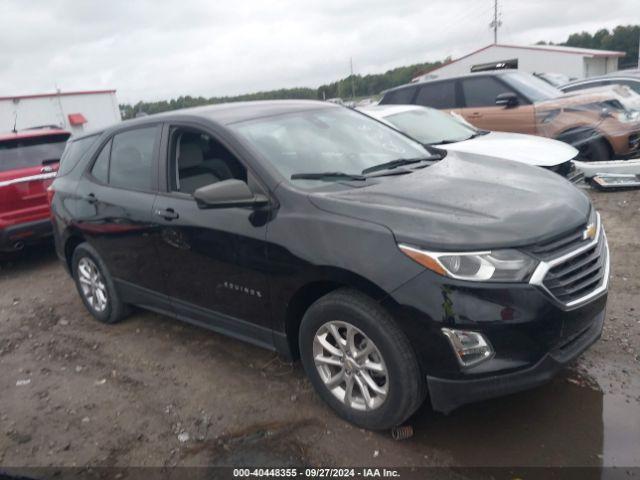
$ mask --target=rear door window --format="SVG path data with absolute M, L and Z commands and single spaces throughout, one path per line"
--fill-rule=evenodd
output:
M 135 190 L 149 191 L 153 189 L 153 172 L 155 160 L 155 153 L 159 127 L 153 126 L 126 131 L 115 135 L 112 140 L 109 167 L 109 185 L 116 187 Z
M 416 88 L 414 87 L 409 87 L 387 92 L 380 103 L 383 104 L 411 104 Z
M 455 81 L 444 81 L 423 85 L 420 89 L 414 103 L 420 105 L 440 109 L 451 109 L 456 108 L 456 104 Z
M 66 142 L 70 135 L 69 133 L 63 133 L 51 135 L 41 135 L 32 137 L 11 139 L 0 141 L 0 172 L 18 169 L 22 169 L 39 166 L 48 163 L 54 163 L 59 161 L 65 148 Z
M 507 86 L 492 77 L 478 77 L 476 78 L 466 78 L 461 81 L 462 87 L 466 107 L 494 107 L 496 98 L 499 94 L 506 93 L 516 93 Z

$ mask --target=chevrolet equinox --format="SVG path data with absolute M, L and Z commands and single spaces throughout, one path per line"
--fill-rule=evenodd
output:
M 60 171 L 49 192 L 58 256 L 72 275 L 85 307 L 99 322 L 114 323 L 126 316 L 132 305 L 148 309 L 274 350 L 291 359 L 299 357 L 316 392 L 342 417 L 364 428 L 383 429 L 402 423 L 429 397 L 434 410 L 447 413 L 463 404 L 526 389 L 543 383 L 599 338 L 604 320 L 609 270 L 608 248 L 602 222 L 586 196 L 557 174 L 519 163 L 466 153 L 429 150 L 381 122 L 343 107 L 312 101 L 268 101 L 209 106 L 139 118 L 96 133 L 71 138 L 63 156 Z

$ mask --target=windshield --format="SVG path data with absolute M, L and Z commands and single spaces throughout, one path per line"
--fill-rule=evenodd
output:
M 533 102 L 537 102 L 556 98 L 565 94 L 560 90 L 541 79 L 529 74 L 521 72 L 513 72 L 505 74 L 501 77 L 503 79 L 517 91 Z
M 368 117 L 345 108 L 322 108 L 307 111 L 281 115 L 238 123 L 230 126 L 257 150 L 286 178 L 290 180 L 292 175 L 313 172 L 341 172 L 356 175 L 368 168 L 393 160 L 429 157 L 428 153 L 422 146 L 381 123 Z M 303 187 L 309 184 L 309 180 L 292 180 Z
M 37 166 L 40 166 L 44 160 L 59 160 L 65 147 L 69 133 L 22 138 L 0 141 L 0 172 Z
M 435 110 L 424 108 L 420 108 L 386 116 L 385 120 L 392 124 L 406 134 L 424 144 L 437 144 L 447 142 L 457 142 L 469 139 L 477 133 L 477 130 L 461 123 L 448 114 Z

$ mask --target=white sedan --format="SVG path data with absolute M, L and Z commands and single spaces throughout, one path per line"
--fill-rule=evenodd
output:
M 573 170 L 572 160 L 577 156 L 578 150 L 566 143 L 547 138 L 522 134 L 480 130 L 468 123 L 464 119 L 430 108 L 412 105 L 376 105 L 358 108 L 358 110 L 391 126 L 423 144 L 447 150 L 471 153 L 502 158 L 547 168 L 566 176 Z

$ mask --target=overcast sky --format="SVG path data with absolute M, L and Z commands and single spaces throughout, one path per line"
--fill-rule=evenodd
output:
M 0 96 L 54 91 L 56 87 L 64 90 L 116 88 L 120 102 L 167 99 L 183 95 L 223 96 L 284 87 L 306 86 L 315 87 L 348 75 L 350 56 L 357 74 L 378 73 L 394 67 L 458 56 L 491 43 L 492 33 L 488 26 L 493 14 L 493 0 L 190 0 L 101 0 L 0 0 Z M 500 0 L 502 26 L 498 37 L 501 43 L 532 44 L 539 40 L 562 41 L 571 33 L 640 22 L 639 0 Z

